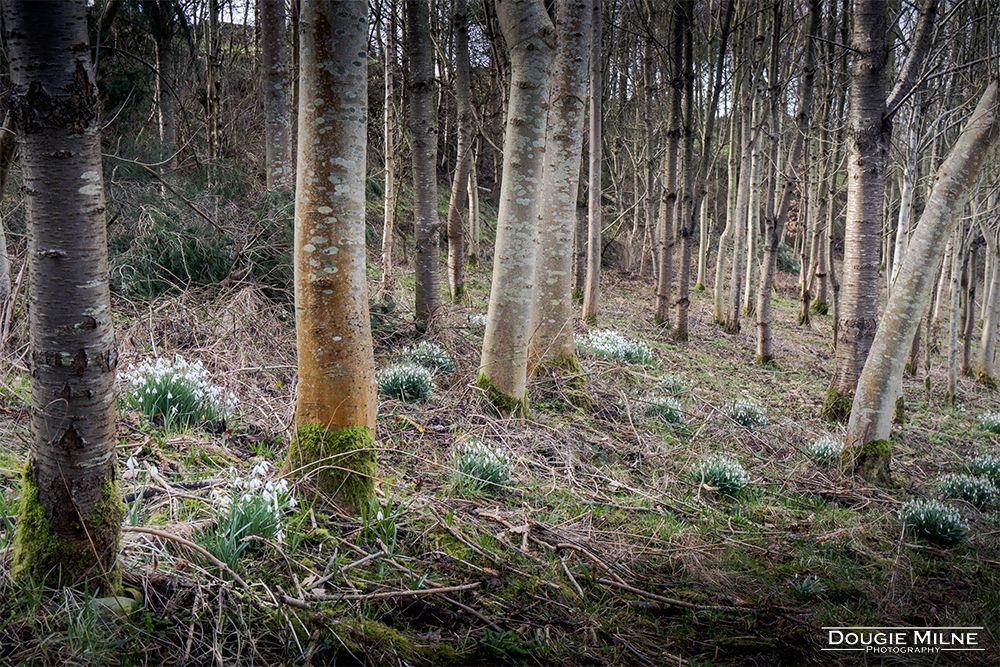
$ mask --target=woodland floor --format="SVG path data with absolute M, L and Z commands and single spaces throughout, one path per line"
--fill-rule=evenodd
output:
M 971 525 L 969 542 L 946 551 L 902 535 L 897 508 L 911 497 L 935 497 L 934 478 L 979 451 L 1000 452 L 1000 438 L 979 428 L 978 415 L 999 409 L 997 394 L 963 376 L 955 409 L 944 405 L 944 358 L 935 353 L 929 391 L 921 378 L 905 377 L 907 421 L 893 429 L 893 487 L 875 487 L 809 461 L 802 448 L 822 434 L 843 434 L 817 417 L 832 369 L 831 316 L 813 316 L 811 327 L 796 327 L 796 278 L 781 274 L 775 304 L 777 365 L 754 366 L 754 330 L 748 318 L 737 336 L 713 326 L 709 293 L 693 293 L 689 342 L 680 345 L 652 321 L 653 282 L 612 271 L 604 274 L 599 327 L 614 329 L 653 348 L 652 362 L 638 366 L 581 356 L 592 408 L 576 409 L 561 386 L 539 379 L 531 386 L 531 417 L 524 423 L 491 417 L 474 385 L 483 329 L 470 325 L 470 314 L 485 312 L 489 276 L 485 267 L 470 272 L 468 296 L 462 306 L 449 306 L 434 336 L 455 358 L 455 371 L 438 375 L 435 394 L 423 404 L 382 400 L 378 419 L 380 542 L 368 523 L 318 502 L 297 512 L 283 546 L 253 547 L 239 569 L 247 588 L 237 585 L 180 543 L 137 532 L 124 532 L 121 558 L 128 592 L 139 606 L 127 616 L 87 603 L 93 592 L 44 590 L 11 582 L 8 553 L 0 563 L 0 661 L 6 664 L 237 665 L 369 664 L 654 665 L 999 664 L 1000 647 L 1000 513 L 956 502 Z M 166 433 L 129 412 L 121 414 L 119 461 L 135 456 L 141 467 L 122 473 L 124 493 L 147 497 L 130 503 L 129 522 L 193 540 L 212 518 L 209 490 L 224 485 L 229 467 L 247 470 L 260 455 L 280 466 L 293 417 L 295 342 L 290 311 L 246 285 L 229 291 L 191 292 L 146 304 L 117 299 L 121 368 L 155 354 L 200 359 L 241 401 L 225 432 Z M 984 626 L 983 652 L 894 657 L 824 652 L 824 626 Z M 0 492 L 6 516 L 16 515 L 19 481 L 27 448 L 27 396 L 23 357 L 0 377 Z M 512 454 L 514 488 L 492 495 L 465 492 L 454 483 L 450 465 L 455 445 L 474 437 Z M 417 338 L 412 325 L 412 278 L 401 277 L 393 313 L 375 318 L 377 365 L 384 367 Z M 715 451 L 735 456 L 751 474 L 749 487 L 735 497 L 718 497 L 694 483 L 691 466 Z M 645 417 L 643 400 L 668 374 L 683 379 L 686 427 L 675 429 Z M 724 405 L 740 397 L 766 405 L 769 424 L 751 431 L 726 417 Z M 400 593 L 431 587 L 449 589 L 435 594 Z M 144 471 L 157 465 L 162 482 Z

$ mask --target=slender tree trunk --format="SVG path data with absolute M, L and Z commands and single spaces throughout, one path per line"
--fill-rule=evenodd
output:
M 538 148 L 545 145 L 548 107 L 555 54 L 555 29 L 541 0 L 499 0 L 496 5 L 498 19 L 509 49 L 511 65 L 511 90 L 504 145 L 504 163 L 493 275 L 481 363 L 477 383 L 486 393 L 487 399 L 501 414 L 522 415 L 526 413 L 526 382 L 532 308 L 531 301 L 542 194 L 537 187 L 538 175 L 543 172 L 545 153 Z
M 86 8 L 83 3 L 67 1 L 49 4 L 43 12 L 32 2 L 9 0 L 3 4 L 12 87 L 11 105 L 23 155 L 25 203 L 28 223 L 29 345 L 31 372 L 30 452 L 23 480 L 11 572 L 16 579 L 54 587 L 85 582 L 112 595 L 121 585 L 121 575 L 117 561 L 121 522 L 125 511 L 117 481 L 114 383 L 117 355 L 111 311 L 102 176 L 98 92 L 90 62 Z
M 747 215 L 747 247 L 744 291 L 742 301 L 744 314 L 751 317 L 755 314 L 756 278 L 759 272 L 757 247 L 760 213 L 760 190 L 761 150 L 760 141 L 755 141 L 753 147 L 751 159 L 749 189 L 750 190 Z M 755 125 L 759 124 L 760 104 L 759 92 L 756 88 L 753 98 Z
M 472 143 L 473 117 L 469 76 L 469 43 L 468 33 L 469 19 L 465 0 L 454 0 L 453 23 L 455 42 L 455 86 L 457 105 L 457 145 L 456 162 L 447 222 L 448 244 L 448 274 L 450 293 L 453 302 L 458 302 L 464 294 L 465 239 L 462 216 L 465 205 L 468 175 L 472 167 Z
M 208 19 L 206 39 L 206 73 L 207 89 L 206 93 L 207 117 L 208 158 L 210 162 L 215 162 L 219 157 L 220 146 L 219 127 L 220 94 L 219 85 L 221 62 L 220 51 L 219 6 L 218 0 L 208 0 Z M 214 171 L 212 171 L 212 179 L 214 182 Z
M 678 159 L 682 128 L 682 94 L 685 87 L 682 68 L 684 41 L 684 15 L 682 6 L 676 2 L 673 14 L 670 59 L 673 64 L 669 95 L 669 115 L 668 142 L 664 168 L 663 193 L 660 205 L 659 256 L 659 279 L 657 285 L 654 321 L 669 328 L 670 308 L 670 291 L 672 283 L 672 265 L 674 228 L 678 221 L 679 206 Z
M 470 158 L 471 165 L 469 171 L 467 183 L 470 215 L 469 234 L 469 248 L 468 261 L 471 266 L 478 265 L 480 257 L 480 204 L 477 173 L 477 164 L 478 152 L 474 149 Z
M 367 0 L 331 0 L 323 3 L 303 2 L 300 20 L 300 92 L 294 259 L 298 379 L 295 415 L 296 432 L 285 466 L 295 479 L 300 477 L 353 513 L 373 496 L 376 468 L 373 441 L 377 403 L 366 277 L 365 213 L 366 109 L 357 100 L 367 100 Z
M 415 297 L 416 324 L 419 330 L 429 330 L 440 309 L 439 276 L 440 223 L 437 207 L 437 115 L 435 101 L 434 56 L 430 36 L 428 0 L 406 0 L 406 27 L 409 68 L 408 86 L 409 108 L 409 126 L 412 146 L 416 261 L 415 274 L 416 278 Z
M 715 272 L 715 281 L 713 299 L 715 323 L 724 325 L 726 321 L 724 302 L 724 292 L 726 259 L 729 253 L 729 245 L 733 238 L 735 232 L 736 200 L 739 184 L 738 166 L 738 149 L 741 144 L 735 113 L 730 113 L 730 121 L 728 170 L 727 189 L 726 225 L 720 237 Z M 734 87 L 732 103 L 732 109 L 737 109 L 737 95 Z
M 994 360 L 996 348 L 996 333 L 1000 311 L 1000 260 L 1000 229 L 987 229 L 985 225 L 981 224 L 983 234 L 987 242 L 987 256 L 993 259 L 987 263 L 989 270 L 984 277 L 984 291 L 986 295 L 986 304 L 983 317 L 980 345 L 975 365 L 974 372 L 977 379 L 991 386 L 996 384 L 994 373 Z M 995 203 L 994 197 L 991 197 L 991 203 Z
M 694 95 L 693 38 L 693 2 L 686 0 L 680 4 L 684 44 L 683 62 L 684 98 L 684 110 L 682 132 L 683 141 L 681 151 L 682 176 L 679 183 L 680 195 L 677 218 L 681 245 L 681 253 L 678 280 L 678 295 L 675 326 L 673 336 L 675 340 L 686 341 L 689 335 L 690 274 L 697 197 L 701 196 L 701 165 L 695 165 L 693 148 L 695 103 Z M 706 136 L 711 137 L 714 121 L 715 109 L 707 110 L 708 122 L 706 126 Z M 699 188 L 698 196 L 693 190 L 697 180 Z M 701 156 L 703 164 L 707 164 L 707 154 Z M 713 98 L 711 104 L 717 104 L 717 98 Z
M 744 110 L 742 136 L 745 143 L 742 154 L 734 226 L 734 246 L 728 305 L 726 313 L 725 330 L 734 334 L 740 332 L 740 310 L 742 291 L 744 248 L 747 226 L 750 184 L 750 171 L 751 159 L 760 135 L 752 125 L 752 115 Z
M 696 290 L 704 290 L 707 279 L 707 260 L 712 232 L 712 227 L 708 212 L 708 198 L 703 198 L 701 203 L 699 215 L 699 241 Z
M 549 108 L 538 244 L 533 298 L 534 312 L 530 357 L 537 370 L 546 365 L 553 372 L 579 373 L 580 369 L 574 345 L 572 292 L 573 236 L 575 228 L 587 84 L 588 54 L 592 18 L 588 0 L 558 0 L 556 8 L 557 49 Z
M 12 164 L 14 160 L 16 145 L 13 125 L 14 119 L 9 109 L 5 116 L 0 132 L 0 199 L 2 199 Z M 1 331 L 6 317 L 5 307 L 11 291 L 10 267 L 3 223 L 0 219 L 0 329 Z M 0 354 L 2 354 L 5 341 L 0 339 Z
M 284 0 L 261 0 L 261 31 L 264 86 L 266 181 L 269 190 L 286 190 L 292 186 L 290 131 L 290 119 L 287 102 L 287 89 L 288 81 L 285 37 Z
M 918 322 L 927 304 L 948 237 L 965 205 L 968 193 L 988 152 L 1000 137 L 1000 102 L 997 81 L 992 80 L 972 117 L 937 174 L 934 189 L 917 226 L 897 278 L 897 282 L 858 384 L 848 428 L 847 442 L 853 446 L 860 446 L 873 440 L 887 440 L 890 433 L 893 408 L 901 393 L 902 370 Z
M 964 303 L 962 329 L 963 348 L 961 370 L 964 375 L 972 375 L 971 352 L 971 346 L 976 314 L 976 310 L 977 266 L 977 246 L 971 245 L 969 251 L 963 279 L 963 297 Z
M 382 254 L 382 270 L 381 289 L 384 294 L 390 294 L 394 285 L 393 260 L 393 239 L 395 231 L 396 195 L 396 167 L 395 144 L 396 122 L 394 88 L 394 72 L 396 64 L 396 0 L 391 0 L 388 10 L 389 20 L 385 27 L 386 35 L 384 77 L 385 81 L 384 92 L 383 125 L 384 137 L 384 180 Z
M 590 111 L 589 156 L 588 220 L 587 270 L 582 309 L 582 318 L 589 322 L 597 322 L 600 297 L 601 240 L 602 224 L 601 206 L 602 190 L 602 134 L 603 130 L 601 56 L 601 37 L 602 21 L 600 0 L 591 0 L 593 13 L 589 71 L 590 79 L 589 105 Z
M 960 317 L 961 282 L 968 240 L 963 222 L 960 220 L 951 241 L 953 249 L 952 263 L 950 277 L 950 305 L 947 355 L 948 377 L 945 399 L 946 404 L 954 406 L 957 399 L 957 381 L 959 372 L 958 361 L 958 337 Z

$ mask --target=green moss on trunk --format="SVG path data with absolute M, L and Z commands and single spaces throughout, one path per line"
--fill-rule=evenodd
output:
M 987 374 L 983 373 L 984 374 L 976 373 L 976 380 L 981 384 L 991 390 L 995 390 L 999 387 L 997 380 L 991 376 Z
M 890 465 L 892 454 L 891 446 L 888 440 L 873 440 L 853 449 L 853 473 L 870 482 L 889 486 L 893 485 L 890 473 Z
M 46 510 L 39 501 L 39 489 L 31 479 L 29 460 L 22 478 L 22 486 L 11 571 L 13 579 L 24 581 L 31 580 L 39 584 L 58 587 L 78 584 L 87 581 L 92 587 L 96 581 L 98 588 L 110 595 L 117 595 L 121 588 L 121 572 L 118 562 L 118 551 L 121 522 L 127 511 L 116 480 L 108 480 L 101 486 L 102 498 L 83 519 L 87 527 L 89 540 L 85 548 L 65 542 L 53 533 Z
M 477 379 L 477 386 L 481 389 L 485 391 L 488 403 L 502 416 L 511 416 L 519 418 L 523 418 L 527 416 L 527 401 L 526 397 L 517 397 L 509 396 L 497 387 L 495 383 L 484 374 L 480 373 Z
M 829 386 L 823 406 L 820 412 L 820 417 L 832 423 L 846 423 L 849 417 L 852 405 L 852 398 L 842 395 L 835 387 Z
M 824 316 L 828 314 L 829 310 L 828 304 L 817 300 L 813 300 L 810 306 L 810 312 L 813 314 Z
M 573 288 L 571 294 L 571 298 L 574 303 L 582 303 L 584 295 L 583 291 L 579 288 Z
M 360 507 L 374 497 L 374 485 L 377 469 L 373 435 L 366 426 L 352 425 L 339 430 L 329 429 L 317 423 L 300 425 L 290 446 L 284 469 L 292 479 L 304 479 L 316 491 L 330 498 L 347 512 L 356 513 Z
M 698 282 L 694 287 L 694 291 L 700 292 L 705 291 L 706 288 L 704 284 L 700 282 Z
M 905 400 L 903 396 L 900 396 L 897 400 L 894 407 L 893 422 L 895 424 L 904 424 L 906 420 L 905 413 Z

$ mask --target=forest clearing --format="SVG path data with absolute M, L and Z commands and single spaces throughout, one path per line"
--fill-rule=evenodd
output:
M 0 57 L 0 604 L 0 663 L 35 665 L 996 665 L 1000 651 L 1000 422 L 996 354 L 1000 320 L 1000 46 L 995 3 L 978 0 L 815 0 L 626 2 L 622 0 L 102 0 L 3 0 Z

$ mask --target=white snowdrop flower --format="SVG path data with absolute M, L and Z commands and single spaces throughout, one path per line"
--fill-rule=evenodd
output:
M 135 455 L 130 455 L 128 459 L 126 460 L 125 465 L 128 470 L 135 470 L 138 466 L 138 464 L 134 456 Z

